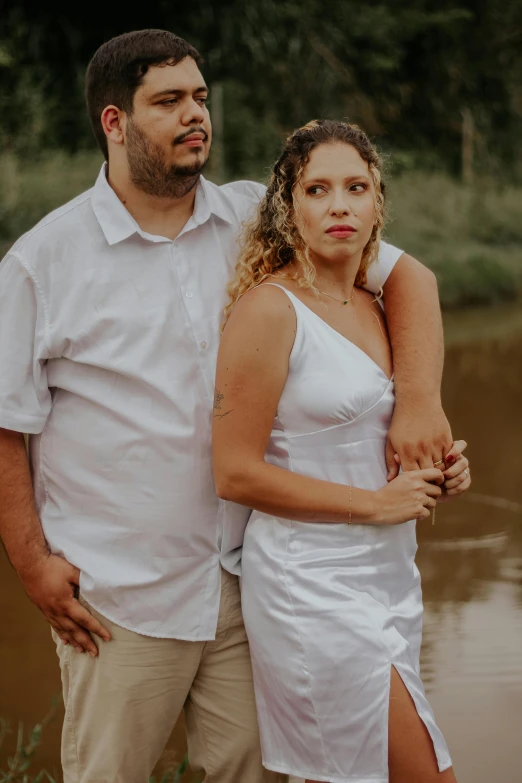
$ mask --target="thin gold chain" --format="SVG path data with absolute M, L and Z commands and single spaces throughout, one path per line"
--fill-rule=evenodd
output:
M 319 289 L 317 289 L 320 293 L 344 305 L 345 305 L 354 300 L 355 292 L 355 285 L 352 289 L 352 294 L 350 298 L 345 300 L 341 300 Z M 380 321 L 378 317 L 372 310 L 370 305 L 370 310 L 372 314 L 373 319 L 376 321 L 382 336 L 386 340 Z M 376 299 L 372 301 L 378 301 Z
M 345 300 L 341 300 L 329 294 L 318 289 L 320 293 L 342 304 L 343 305 L 345 305 L 352 301 L 354 297 L 354 290 L 352 287 L 352 294 L 350 298 Z

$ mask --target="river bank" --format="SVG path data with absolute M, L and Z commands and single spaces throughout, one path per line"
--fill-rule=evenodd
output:
M 522 294 L 522 187 L 502 186 L 493 180 L 481 180 L 467 187 L 442 173 L 408 171 L 389 178 L 389 220 L 386 235 L 389 240 L 418 258 L 437 274 L 442 306 L 447 309 L 493 304 L 515 299 Z M 0 259 L 15 240 L 49 212 L 92 186 L 101 165 L 101 156 L 96 151 L 84 152 L 73 156 L 58 151 L 41 154 L 37 160 L 25 160 L 10 154 L 0 155 Z

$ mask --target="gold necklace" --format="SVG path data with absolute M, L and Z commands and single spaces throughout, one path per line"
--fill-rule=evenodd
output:
M 350 298 L 345 300 L 341 300 L 327 293 L 322 291 L 319 289 L 317 289 L 320 293 L 342 304 L 343 305 L 345 305 L 352 301 L 354 297 L 354 288 L 352 288 L 352 294 Z

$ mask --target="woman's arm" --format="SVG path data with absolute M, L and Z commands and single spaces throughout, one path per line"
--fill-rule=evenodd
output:
M 216 489 L 220 497 L 276 516 L 303 521 L 349 522 L 376 524 L 391 524 L 428 516 L 429 499 L 440 496 L 439 488 L 426 482 L 443 479 L 439 470 L 405 474 L 380 492 L 372 492 L 303 476 L 267 463 L 265 455 L 278 405 L 288 374 L 288 363 L 296 332 L 296 314 L 285 292 L 271 286 L 262 286 L 245 295 L 236 305 L 224 331 L 218 358 L 213 419 L 213 452 Z
M 392 346 L 395 378 L 396 405 L 388 437 L 387 458 L 388 468 L 394 467 L 390 475 L 396 475 L 397 468 L 393 460 L 393 453 L 398 453 L 404 471 L 430 467 L 449 452 L 453 442 L 450 428 L 442 407 L 440 392 L 444 353 L 442 324 L 436 279 L 433 273 L 409 255 L 402 254 L 384 284 L 387 322 Z

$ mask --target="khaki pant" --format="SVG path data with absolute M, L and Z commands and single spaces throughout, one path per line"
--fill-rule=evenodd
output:
M 89 609 L 111 631 L 112 641 L 105 643 L 96 638 L 99 649 L 98 658 L 78 653 L 55 636 L 62 673 L 65 713 L 62 741 L 62 760 L 65 783 L 146 783 L 166 744 L 179 715 L 184 709 L 191 768 L 202 776 L 205 783 L 286 783 L 286 776 L 267 771 L 262 768 L 248 644 L 242 618 L 238 579 L 222 570 L 221 604 L 215 642 L 195 642 L 147 637 L 121 628 Z

